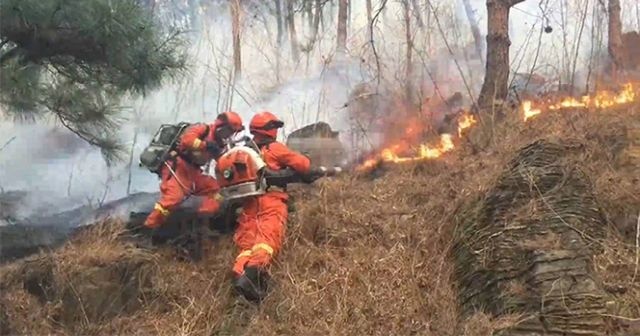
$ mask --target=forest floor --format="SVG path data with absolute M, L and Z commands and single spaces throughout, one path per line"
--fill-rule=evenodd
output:
M 36 255 L 0 268 L 0 334 L 165 335 L 488 335 L 519 323 L 522 317 L 517 312 L 496 317 L 483 311 L 462 315 L 455 261 L 451 255 L 459 209 L 488 191 L 518 150 L 537 140 L 570 142 L 582 147 L 577 163 L 591 184 L 594 196 L 606 219 L 605 237 L 598 242 L 602 249 L 590 259 L 597 284 L 608 291 L 607 314 L 611 334 L 628 335 L 640 330 L 640 276 L 638 268 L 638 230 L 640 213 L 640 105 L 598 111 L 568 110 L 546 112 L 525 123 L 515 111 L 494 124 L 487 116 L 466 136 L 456 150 L 437 160 L 397 165 L 383 165 L 369 173 L 321 180 L 312 185 L 293 189 L 295 211 L 290 214 L 285 245 L 272 270 L 272 292 L 259 307 L 240 298 L 232 291 L 230 268 L 236 252 L 229 235 L 207 243 L 203 260 L 196 262 L 180 261 L 171 247 L 147 250 L 120 238 L 125 223 L 108 221 L 93 227 L 54 252 Z

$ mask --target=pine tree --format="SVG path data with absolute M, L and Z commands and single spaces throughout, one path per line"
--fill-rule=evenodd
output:
M 140 6 L 137 0 L 0 0 L 0 105 L 5 116 L 21 119 L 39 120 L 51 116 L 84 140 L 100 148 L 108 162 L 120 158 L 121 145 L 114 134 L 123 120 L 119 103 L 125 95 L 143 95 L 160 86 L 166 78 L 174 78 L 185 70 L 185 56 L 180 52 L 183 42 L 176 33 L 170 34 L 164 31 L 149 11 Z

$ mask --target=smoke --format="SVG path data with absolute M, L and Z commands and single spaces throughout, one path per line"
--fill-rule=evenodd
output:
M 228 110 L 239 112 L 246 124 L 257 111 L 270 110 L 286 123 L 279 140 L 298 128 L 320 120 L 328 122 L 334 130 L 340 131 L 341 139 L 353 154 L 362 144 L 351 143 L 355 126 L 349 117 L 350 92 L 363 82 L 375 86 L 375 59 L 370 45 L 365 1 L 351 1 L 348 44 L 350 57 L 340 58 L 335 55 L 335 32 L 337 7 L 326 4 L 323 26 L 312 48 L 308 49 L 312 36 L 308 20 L 298 15 L 296 25 L 300 47 L 300 61 L 294 63 L 288 37 L 280 47 L 275 39 L 276 21 L 259 1 L 246 10 L 242 27 L 242 77 L 234 80 L 231 41 L 231 25 L 227 6 L 219 5 L 198 20 L 201 28 L 191 35 L 192 43 L 190 49 L 192 65 L 189 75 L 178 83 L 171 83 L 144 98 L 123 101 L 126 120 L 118 135 L 132 152 L 133 162 L 130 168 L 128 160 L 107 168 L 98 150 L 82 142 L 71 133 L 52 122 L 40 121 L 35 124 L 17 124 L 11 121 L 0 121 L 0 147 L 11 138 L 16 138 L 0 152 L 0 188 L 27 191 L 29 196 L 19 207 L 19 216 L 52 213 L 86 204 L 95 206 L 124 197 L 128 193 L 157 191 L 159 182 L 156 176 L 137 165 L 139 155 L 162 123 L 212 121 L 218 113 Z M 426 29 L 418 30 L 413 24 L 415 49 L 413 78 L 419 86 L 433 96 L 436 83 L 445 98 L 457 91 L 464 93 L 467 104 L 471 102 L 463 76 L 475 98 L 479 92 L 484 66 L 464 51 L 473 43 L 464 10 L 459 2 L 433 2 L 446 35 L 441 36 L 430 14 Z M 562 40 L 561 30 L 555 24 L 559 17 L 558 8 L 550 8 L 544 17 L 537 2 L 527 1 L 516 6 L 511 15 L 513 71 L 528 72 L 534 64 L 538 33 L 541 26 L 548 23 L 555 27 L 552 36 L 544 35 L 536 70 L 549 70 L 543 65 L 558 63 L 558 40 Z M 401 3 L 390 1 L 378 20 L 375 33 L 377 56 L 388 87 L 402 85 L 405 54 L 403 17 Z M 590 49 L 592 18 L 587 14 L 585 37 L 578 51 L 580 62 L 577 68 L 582 69 Z M 472 0 L 482 34 L 486 34 L 486 1 Z M 576 36 L 578 15 L 567 18 L 565 35 L 572 39 Z M 445 38 L 456 52 L 453 56 L 444 45 Z M 420 8 L 424 21 L 430 8 Z M 568 10 L 577 11 L 580 7 L 576 4 Z M 374 13 L 380 4 L 374 0 Z M 378 97 L 383 104 L 386 97 Z M 377 92 L 387 92 L 379 87 Z
M 85 143 L 64 128 L 49 120 L 42 120 L 32 124 L 17 123 L 9 120 L 0 121 L 0 147 L 9 140 L 14 138 L 0 153 L 0 186 L 4 191 L 17 190 L 26 191 L 28 195 L 17 208 L 18 217 L 52 214 L 84 205 L 97 206 L 123 197 L 130 193 L 158 191 L 158 177 L 137 165 L 138 157 L 161 124 L 181 121 L 198 122 L 212 122 L 217 114 L 226 110 L 233 110 L 239 113 L 247 124 L 254 113 L 264 110 L 272 111 L 283 119 L 285 126 L 280 136 L 283 141 L 284 136 L 299 127 L 318 120 L 328 121 L 334 128 L 345 129 L 347 123 L 340 111 L 352 86 L 363 79 L 349 62 L 329 69 L 309 55 L 308 65 L 294 69 L 286 46 L 281 51 L 283 72 L 280 84 L 273 80 L 273 63 L 276 57 L 275 49 L 269 36 L 258 27 L 245 27 L 243 54 L 244 63 L 243 76 L 230 88 L 231 60 L 230 39 L 230 23 L 227 15 L 221 15 L 208 18 L 203 30 L 194 36 L 190 51 L 192 63 L 189 75 L 180 82 L 170 84 L 144 98 L 123 101 L 123 116 L 127 119 L 117 134 L 133 156 L 133 164 L 129 167 L 128 158 L 108 168 L 102 158 L 99 150 Z

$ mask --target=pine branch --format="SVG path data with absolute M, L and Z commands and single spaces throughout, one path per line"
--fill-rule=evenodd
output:
M 186 56 L 181 52 L 184 41 L 181 37 L 182 31 L 165 35 L 162 27 L 155 23 L 150 13 L 133 0 L 76 0 L 54 1 L 28 0 L 1 0 L 0 9 L 0 50 L 7 49 L 7 43 L 11 43 L 12 48 L 0 54 L 0 103 L 5 113 L 19 119 L 44 115 L 51 113 L 67 128 L 86 142 L 101 148 L 108 162 L 118 158 L 121 147 L 114 133 L 120 126 L 118 104 L 121 97 L 129 93 L 144 94 L 158 87 L 167 79 L 173 79 L 186 72 Z

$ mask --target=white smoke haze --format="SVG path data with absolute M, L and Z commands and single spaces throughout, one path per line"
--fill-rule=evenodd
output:
M 326 5 L 324 18 L 313 49 L 300 51 L 300 63 L 293 63 L 288 34 L 279 48 L 275 37 L 277 29 L 275 17 L 253 2 L 242 18 L 242 77 L 232 85 L 233 66 L 230 16 L 226 5 L 217 5 L 199 19 L 200 28 L 190 35 L 192 42 L 189 52 L 192 62 L 190 75 L 179 83 L 168 84 L 144 98 L 123 101 L 125 122 L 119 132 L 122 141 L 132 150 L 133 164 L 130 170 L 128 159 L 111 167 L 106 166 L 98 150 L 76 139 L 74 135 L 52 122 L 21 124 L 8 120 L 0 121 L 0 147 L 15 137 L 0 153 L 0 187 L 4 190 L 23 190 L 29 193 L 29 200 L 21 206 L 21 216 L 57 212 L 86 204 L 98 205 L 137 192 L 154 192 L 158 190 L 158 178 L 137 165 L 139 155 L 161 123 L 212 121 L 217 114 L 226 110 L 237 111 L 247 124 L 255 112 L 270 110 L 286 122 L 280 140 L 297 128 L 319 121 L 328 122 L 353 153 L 362 148 L 353 148 L 350 141 L 354 127 L 350 122 L 347 105 L 351 90 L 362 82 L 376 86 L 376 64 L 369 40 L 365 1 L 352 1 L 348 33 L 348 51 L 346 59 L 335 56 L 337 6 Z M 598 1 L 578 0 L 529 1 L 515 6 L 511 13 L 511 53 L 512 71 L 526 73 L 532 70 L 551 79 L 567 81 L 573 68 L 572 59 L 578 54 L 576 84 L 584 85 L 589 62 L 594 51 L 606 51 L 606 14 L 601 7 L 598 15 L 593 15 L 593 8 L 599 6 Z M 483 64 L 472 56 L 473 40 L 462 1 L 431 1 L 444 34 L 440 33 L 434 15 L 424 1 L 419 1 L 421 17 L 426 26 L 420 30 L 412 16 L 414 50 L 412 79 L 426 96 L 434 96 L 432 77 L 445 98 L 457 91 L 462 93 L 468 105 L 478 95 L 483 78 Z M 406 52 L 402 3 L 389 0 L 374 29 L 374 41 L 384 79 L 380 82 L 388 88 L 403 87 Z M 639 24 L 633 14 L 638 3 L 634 0 L 623 2 L 624 30 L 637 29 Z M 311 30 L 306 19 L 297 14 L 296 27 L 299 44 L 303 47 L 309 45 Z M 484 0 L 471 0 L 482 35 L 486 35 L 486 6 Z M 546 24 L 554 28 L 551 34 L 539 34 Z M 587 9 L 581 36 L 581 13 Z M 452 56 L 444 43 L 445 39 L 456 53 Z M 374 15 L 380 6 L 380 1 L 373 1 Z M 470 86 L 471 98 L 464 84 L 463 77 Z M 536 52 L 540 40 L 540 51 Z

